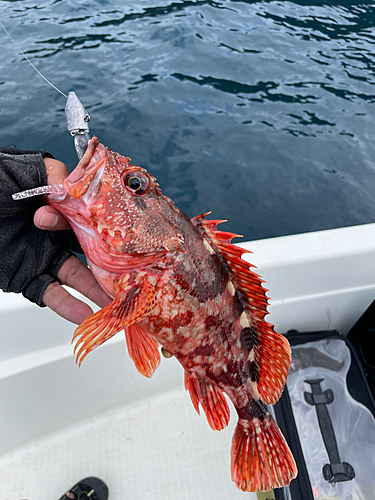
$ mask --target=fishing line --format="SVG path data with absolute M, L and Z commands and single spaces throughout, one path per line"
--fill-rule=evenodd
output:
M 63 95 L 67 100 L 68 96 L 51 83 L 34 65 L 25 54 L 21 49 L 2 23 L 0 20 L 0 25 L 11 40 L 23 56 L 27 61 L 33 68 L 48 84 L 62 95 Z

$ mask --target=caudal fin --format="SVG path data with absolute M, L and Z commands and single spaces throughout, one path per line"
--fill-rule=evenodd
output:
M 240 419 L 237 424 L 232 440 L 231 459 L 231 476 L 237 487 L 243 491 L 251 492 L 266 491 L 288 485 L 297 474 L 296 464 L 289 448 L 280 430 L 268 411 L 264 416 L 250 420 Z

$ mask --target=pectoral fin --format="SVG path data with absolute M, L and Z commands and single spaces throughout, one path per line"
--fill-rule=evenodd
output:
M 76 355 L 76 361 L 79 366 L 88 353 L 98 347 L 111 338 L 125 327 L 139 321 L 150 313 L 154 307 L 156 302 L 156 291 L 144 275 L 138 282 L 133 282 L 126 291 L 105 307 L 88 318 L 75 330 L 72 341 L 80 337 L 74 348 L 74 352 Z

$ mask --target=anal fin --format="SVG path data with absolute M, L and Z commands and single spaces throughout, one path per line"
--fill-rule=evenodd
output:
M 193 405 L 199 415 L 199 403 L 200 403 L 206 415 L 207 420 L 210 426 L 214 430 L 222 430 L 229 424 L 230 412 L 229 407 L 222 391 L 216 386 L 209 381 L 198 374 L 185 371 L 185 389 L 189 392 Z
M 132 359 L 138 371 L 146 377 L 150 378 L 160 364 L 160 354 L 158 349 L 159 343 L 149 335 L 139 324 L 136 323 L 124 328 L 127 346 L 130 358 Z

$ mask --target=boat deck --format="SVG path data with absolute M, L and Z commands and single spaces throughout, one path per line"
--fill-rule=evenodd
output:
M 220 432 L 214 432 L 209 428 L 204 415 L 198 416 L 193 408 L 188 394 L 181 388 L 157 395 L 129 406 L 125 406 L 59 431 L 32 443 L 0 461 L 0 498 L 15 500 L 58 500 L 67 489 L 84 477 L 97 476 L 104 480 L 109 488 L 109 500 L 138 500 L 143 499 L 156 500 L 170 498 L 177 500 L 195 499 L 200 500 L 223 500 L 241 498 L 256 499 L 256 494 L 239 492 L 230 480 L 230 442 L 236 420 L 234 415 L 228 428 Z

